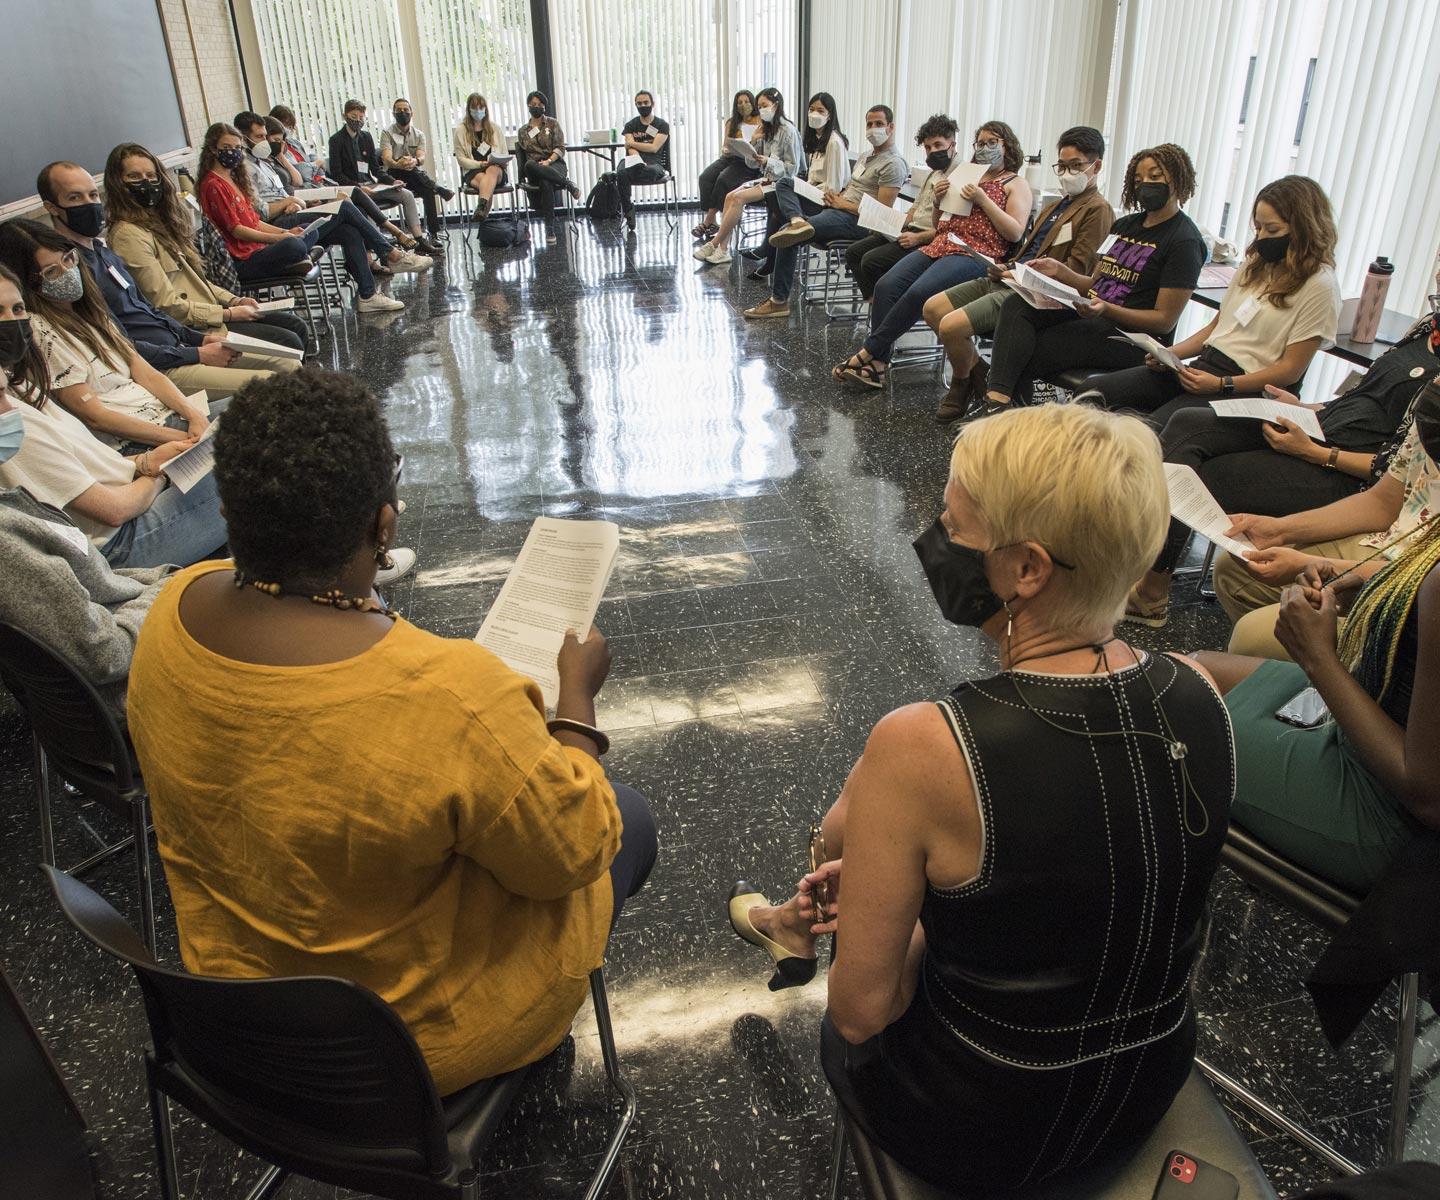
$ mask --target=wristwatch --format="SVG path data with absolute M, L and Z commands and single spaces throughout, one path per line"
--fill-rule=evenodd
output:
M 1332 447 L 1323 465 L 1327 469 L 1333 470 L 1337 469 L 1338 458 L 1341 450 L 1337 447 Z
M 1234 394 L 1235 388 L 1233 377 L 1227 376 L 1222 376 L 1221 381 L 1221 394 L 1229 396 Z

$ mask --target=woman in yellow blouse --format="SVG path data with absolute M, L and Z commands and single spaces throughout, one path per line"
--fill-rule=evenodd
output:
M 189 970 L 214 976 L 335 975 L 369 986 L 394 1006 L 416 1037 L 442 1095 L 541 1058 L 563 1039 L 603 956 L 614 913 L 642 885 L 656 854 L 654 826 L 642 797 L 608 781 L 599 761 L 607 740 L 595 727 L 593 699 L 610 665 L 604 637 L 569 638 L 560 653 L 557 719 L 546 724 L 539 689 L 470 639 L 437 638 L 394 616 L 377 600 L 372 583 L 396 532 L 398 461 L 376 400 L 352 377 L 308 369 L 248 385 L 235 397 L 216 436 L 216 469 L 235 561 L 205 563 L 178 574 L 159 597 L 140 635 L 131 671 L 130 728 L 150 792 L 159 846 L 175 905 L 182 957 Z

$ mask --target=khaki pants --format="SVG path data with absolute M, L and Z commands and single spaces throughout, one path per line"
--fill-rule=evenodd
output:
M 1237 622 L 1248 612 L 1278 603 L 1282 588 L 1256 579 L 1241 562 L 1227 554 L 1217 553 L 1214 568 L 1214 586 L 1221 606 L 1233 622 Z M 1372 551 L 1360 543 L 1361 534 L 1337 540 L 1296 547 L 1303 553 L 1318 557 L 1347 560 L 1361 559 Z
M 228 367 L 211 367 L 200 364 L 182 366 L 166 372 L 168 378 L 187 394 L 204 389 L 211 401 L 232 395 L 244 384 L 254 378 L 263 378 L 296 370 L 302 364 L 291 358 L 245 354 Z

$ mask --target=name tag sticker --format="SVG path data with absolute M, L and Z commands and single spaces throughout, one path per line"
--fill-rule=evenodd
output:
M 1073 236 L 1072 228 L 1072 224 L 1067 222 L 1059 230 L 1051 246 L 1057 246 L 1071 241 Z
M 360 177 L 364 178 L 368 178 L 370 173 L 370 168 L 368 162 L 361 160 L 357 162 L 357 172 Z
M 1260 307 L 1260 302 L 1257 297 L 1251 296 L 1246 299 L 1237 309 L 1235 313 L 1235 322 L 1244 328 L 1254 318 Z
M 1112 233 L 1105 238 L 1100 244 L 1097 251 L 1097 255 L 1104 256 L 1110 252 L 1118 240 L 1118 235 Z
M 489 156 L 491 152 L 491 148 L 488 143 L 483 142 L 477 147 L 476 154 L 477 159 L 483 159 Z
M 108 264 L 108 270 L 114 280 L 123 288 L 129 289 L 130 282 L 115 264 Z

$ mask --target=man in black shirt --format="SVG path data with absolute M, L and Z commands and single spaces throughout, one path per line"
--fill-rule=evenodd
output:
M 653 115 L 654 103 L 650 91 L 642 90 L 635 95 L 636 116 L 626 123 L 623 130 L 628 165 L 623 164 L 617 173 L 617 185 L 627 226 L 632 232 L 635 228 L 635 215 L 630 189 L 634 183 L 658 183 L 667 179 L 669 158 L 668 148 L 669 126 L 665 120 Z M 638 155 L 639 162 L 632 161 Z

